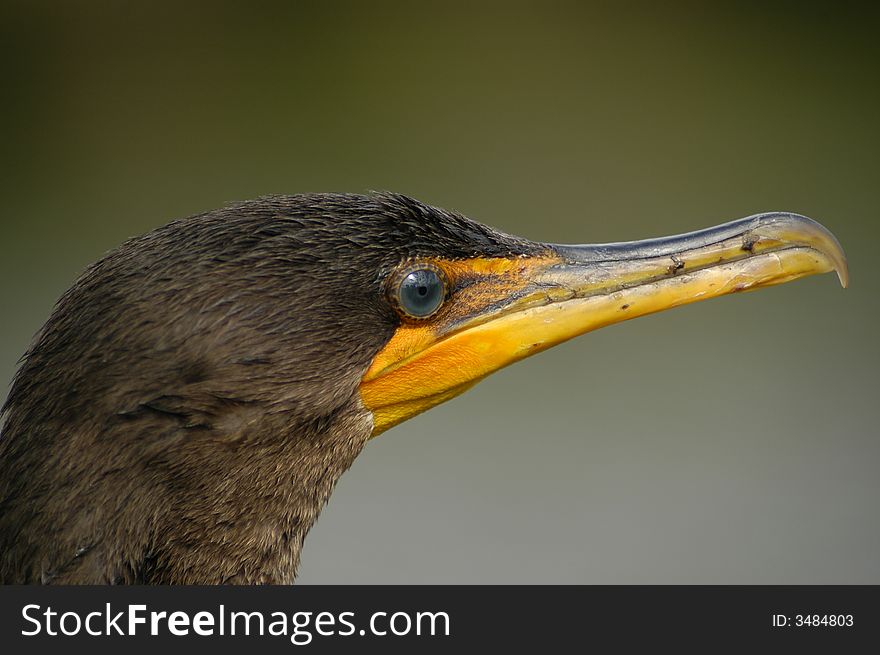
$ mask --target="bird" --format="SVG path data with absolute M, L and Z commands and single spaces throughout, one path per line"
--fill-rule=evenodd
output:
M 813 274 L 836 271 L 843 286 L 849 281 L 845 254 L 831 231 L 799 214 L 769 211 L 683 235 L 607 244 L 563 245 L 537 242 L 504 233 L 458 214 L 389 191 L 364 194 L 325 193 L 263 196 L 175 221 L 126 241 L 86 269 L 61 298 L 23 356 L 2 409 L 0 440 L 0 584 L 290 584 L 295 581 L 304 540 L 339 480 L 369 440 L 413 416 L 460 395 L 494 371 L 591 330 L 688 303 L 775 285 Z

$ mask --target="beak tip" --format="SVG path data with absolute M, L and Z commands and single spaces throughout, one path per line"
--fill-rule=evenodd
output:
M 847 288 L 849 284 L 849 274 L 847 258 L 843 249 L 835 235 L 820 223 L 803 215 L 786 212 L 776 212 L 767 216 L 775 215 L 781 217 L 780 223 L 786 224 L 796 230 L 802 230 L 802 234 L 807 235 L 807 243 L 824 255 L 829 261 L 833 269 L 837 274 L 842 288 Z
M 842 288 L 848 288 L 850 280 L 848 264 L 846 256 L 838 241 L 829 233 L 831 247 L 823 253 L 829 258 L 833 269 L 837 274 L 840 283 Z

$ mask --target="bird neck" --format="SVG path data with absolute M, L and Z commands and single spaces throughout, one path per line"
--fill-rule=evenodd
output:
M 222 413 L 211 411 L 212 420 L 194 420 L 191 411 L 184 419 L 170 406 L 152 408 L 125 419 L 125 427 L 102 430 L 93 425 L 66 426 L 35 422 L 13 412 L 4 428 L 1 457 L 5 468 L 0 487 L 0 583 L 110 584 L 288 584 L 294 582 L 304 539 L 341 476 L 359 454 L 372 430 L 372 418 L 358 403 L 350 402 L 322 416 L 293 409 L 253 407 Z M 60 461 L 78 462 L 75 472 L 44 459 L 41 443 L 52 444 Z M 79 458 L 80 452 L 101 452 L 103 457 Z
M 157 582 L 207 582 L 245 584 L 288 584 L 293 582 L 298 568 L 303 541 L 329 498 L 338 479 L 351 465 L 364 446 L 371 430 L 371 421 L 364 411 L 348 408 L 305 422 L 283 413 L 264 417 L 220 447 L 228 449 L 228 456 L 220 458 L 224 470 L 212 465 L 212 452 L 202 452 L 191 459 L 194 466 L 186 476 L 189 492 L 179 498 L 174 511 L 167 519 L 156 515 L 157 537 L 155 543 L 166 550 L 166 570 L 156 567 L 152 574 Z

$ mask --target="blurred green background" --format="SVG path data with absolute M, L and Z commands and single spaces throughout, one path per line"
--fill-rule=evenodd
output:
M 593 333 L 501 372 L 462 397 L 398 427 L 368 445 L 306 541 L 300 582 L 795 583 L 880 583 L 880 458 L 877 339 L 880 178 L 880 51 L 877 18 L 835 4 L 701 3 L 193 3 L 5 2 L 1 14 L 3 223 L 0 227 L 0 375 L 4 397 L 20 354 L 78 272 L 120 241 L 178 217 L 267 193 L 385 189 L 403 192 L 532 239 L 562 242 L 624 240 L 687 231 L 764 210 L 796 210 L 818 219 L 835 232 L 849 254 L 853 285 L 843 292 L 832 275 L 674 310 Z

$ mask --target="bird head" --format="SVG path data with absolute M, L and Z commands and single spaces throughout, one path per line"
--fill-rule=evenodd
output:
M 632 318 L 700 300 L 773 285 L 835 269 L 845 287 L 848 271 L 842 248 L 828 229 L 801 215 L 777 212 L 757 215 L 683 235 L 630 242 L 593 245 L 561 245 L 535 242 L 504 234 L 462 216 L 395 194 L 360 195 L 315 194 L 261 198 L 172 223 L 129 241 L 90 268 L 62 299 L 31 351 L 8 400 L 12 404 L 33 387 L 58 385 L 58 393 L 46 394 L 35 410 L 74 421 L 133 415 L 146 404 L 160 410 L 194 412 L 214 399 L 313 417 L 325 416 L 355 398 L 372 417 L 372 436 L 461 393 L 496 370 L 586 332 Z M 193 421 L 211 422 L 208 410 Z
M 88 581 L 289 581 L 295 572 L 300 543 L 338 479 L 369 438 L 460 394 L 496 370 L 586 332 L 679 305 L 787 282 L 807 275 L 836 270 L 845 287 L 848 273 L 843 251 L 831 233 L 813 220 L 790 213 L 766 213 L 680 236 L 598 245 L 555 245 L 509 236 L 456 214 L 396 194 L 357 195 L 321 194 L 267 197 L 177 221 L 130 240 L 91 266 L 61 299 L 28 352 L 6 401 L 0 456 L 0 578 L 23 581 L 35 578 Z

